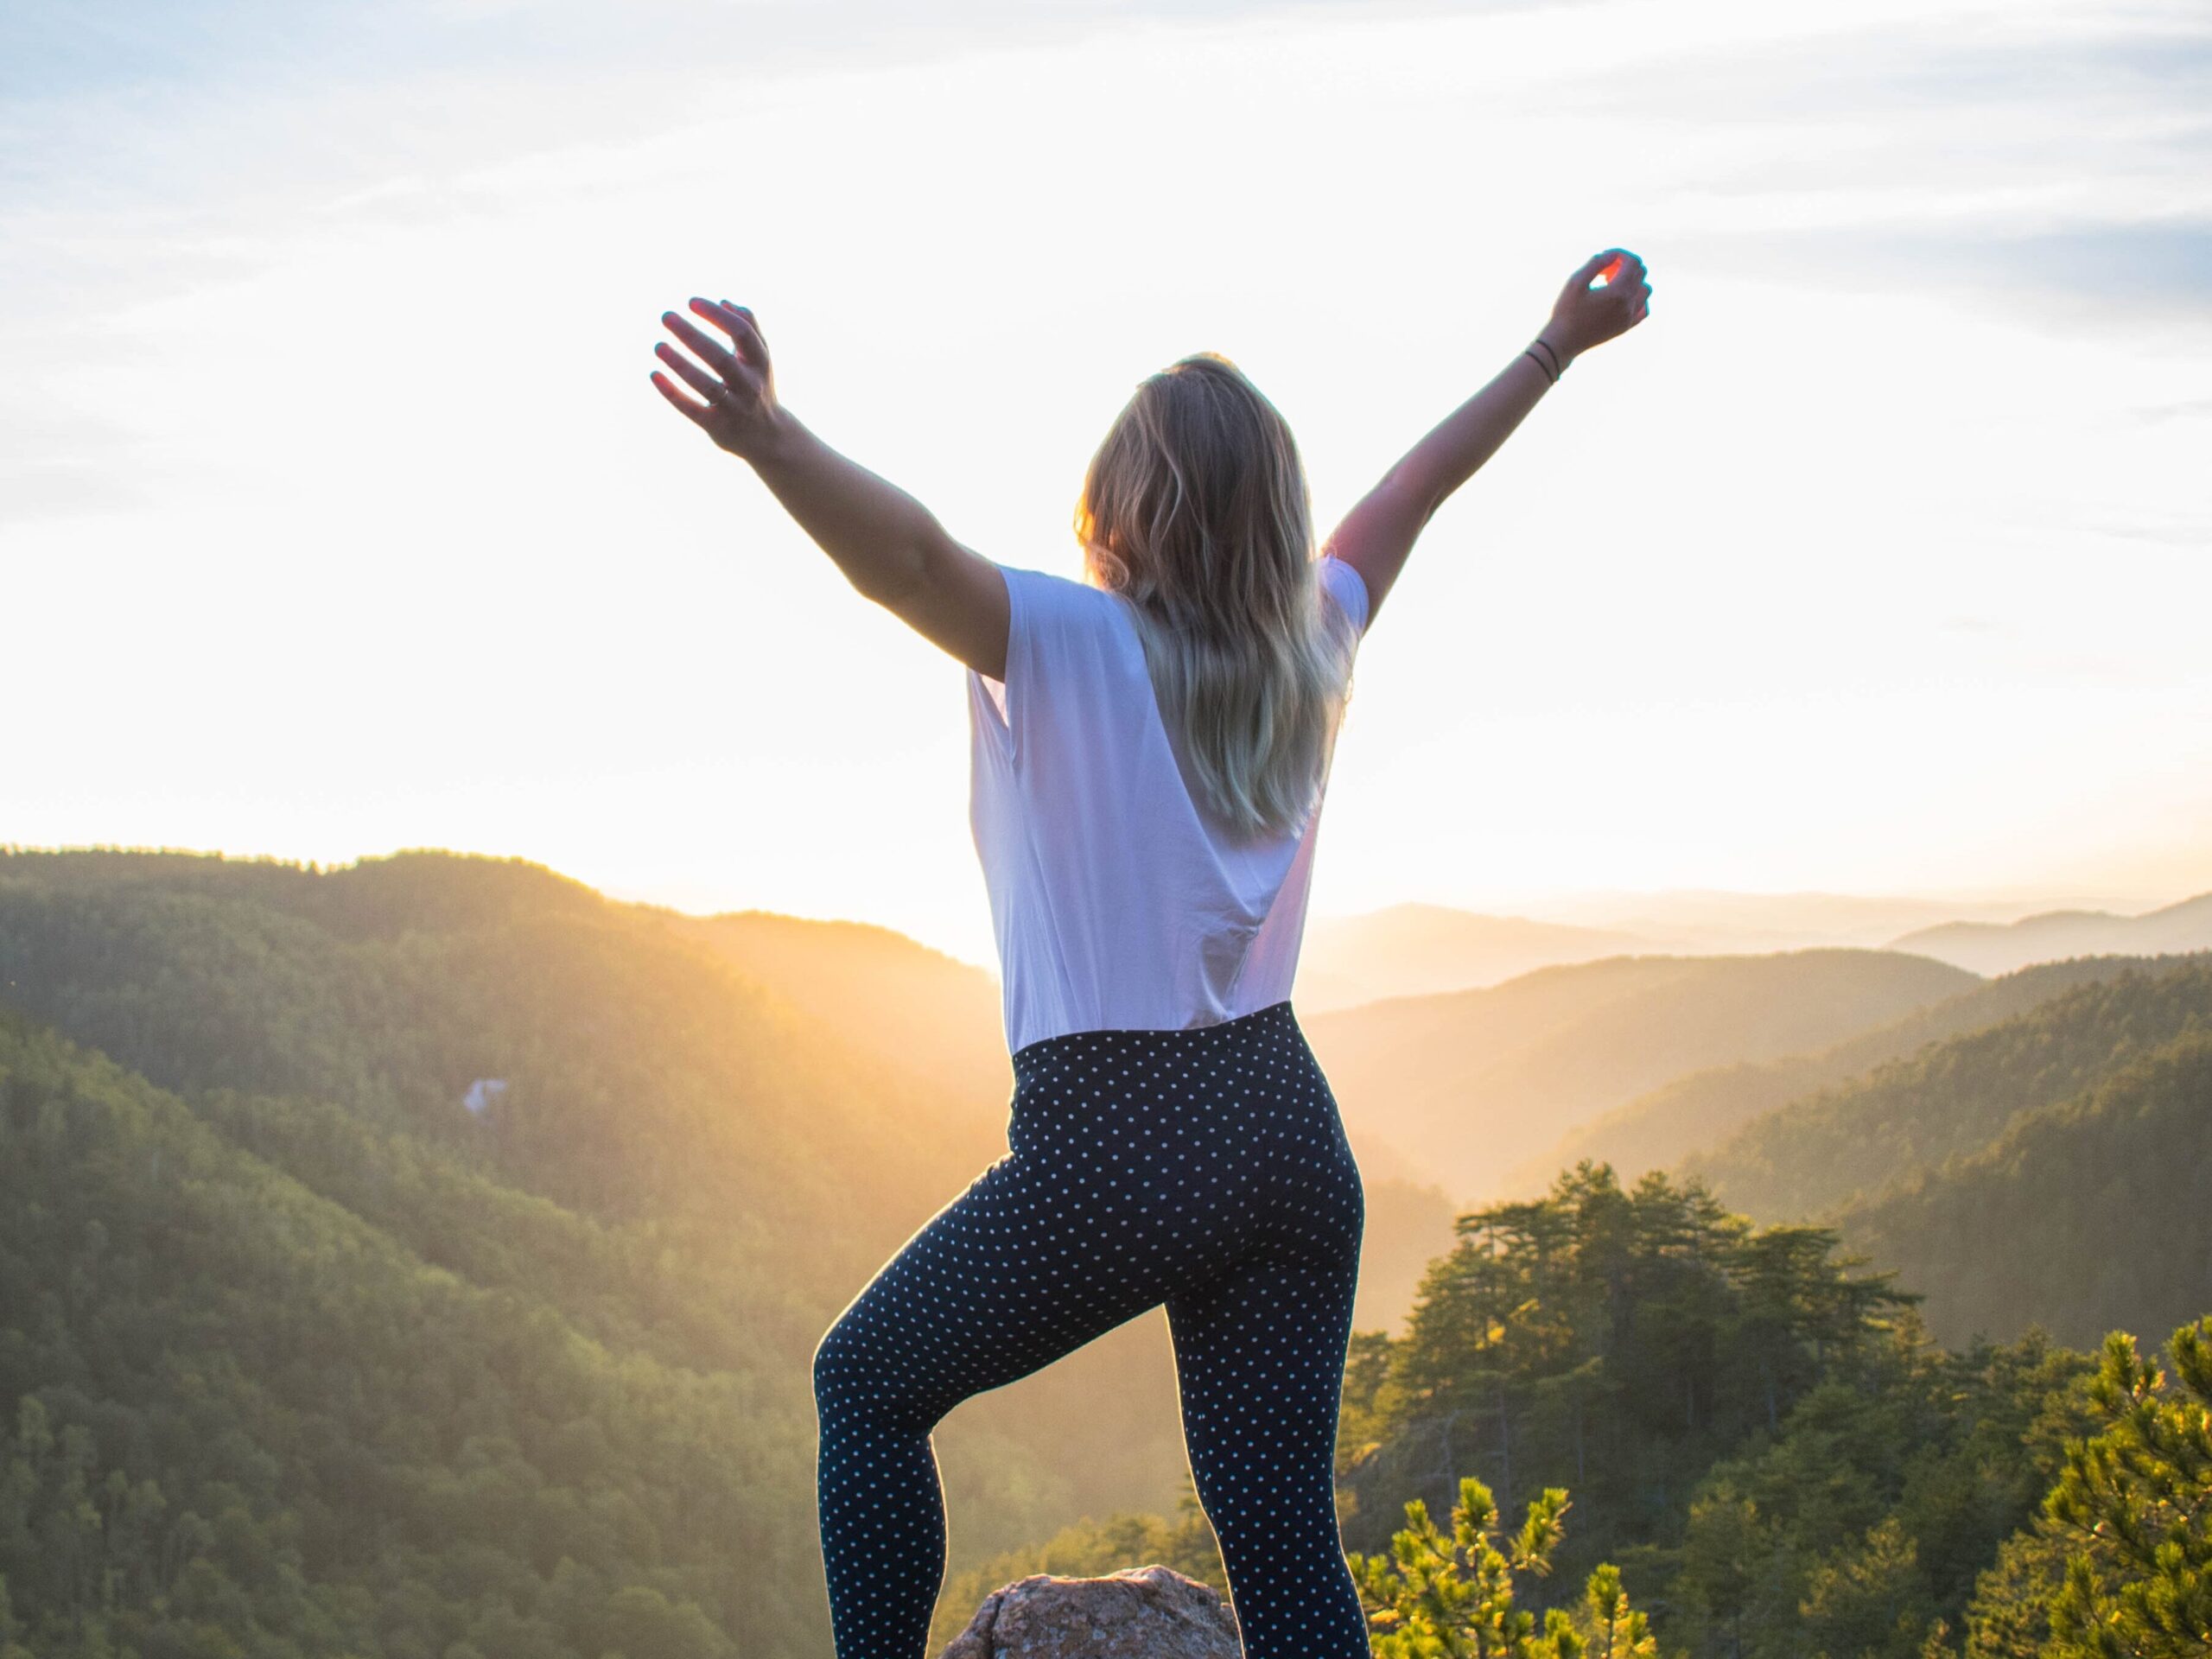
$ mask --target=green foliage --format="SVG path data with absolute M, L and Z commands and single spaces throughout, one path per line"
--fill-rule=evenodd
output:
M 1755 1228 L 1699 1191 L 1653 1176 L 1623 1192 L 1606 1170 L 1585 1167 L 1564 1176 L 1543 1201 L 1491 1207 L 1461 1219 L 1461 1247 L 1435 1267 L 1406 1338 L 1361 1332 L 1348 1356 L 1341 1441 L 1348 1544 L 1375 1549 L 1374 1515 L 1395 1484 L 1401 1505 L 1448 1471 L 1455 1485 L 1474 1468 L 1529 1491 L 1574 1490 L 1582 1525 L 1556 1552 L 1562 1575 L 1573 1579 L 1610 1559 L 1669 1641 L 1715 1659 L 1811 1659 L 1817 1654 L 1914 1659 L 1963 1624 L 1980 1577 L 2038 1507 L 2083 1416 L 2088 1362 L 2032 1331 L 2016 1343 L 1948 1352 L 1928 1340 L 1906 1294 L 1835 1254 L 1835 1234 L 1818 1228 Z M 1521 1597 L 1535 1611 L 1548 1595 L 1540 1583 Z
M 1542 1200 L 1491 1206 L 1460 1218 L 1459 1247 L 1433 1267 L 1404 1338 L 1361 1333 L 1348 1360 L 1339 1456 L 1355 1503 L 1346 1537 L 1364 1549 L 1381 1546 L 1371 1517 L 1478 1470 L 1503 1498 L 1557 1484 L 1574 1491 L 1586 1518 L 1578 1573 L 1605 1555 L 1622 1560 L 1679 1528 L 1681 1503 L 1711 1463 L 1756 1431 L 1777 1426 L 1796 1400 L 1880 1343 L 1913 1300 L 1882 1278 L 1853 1277 L 1831 1233 L 1809 1228 L 1755 1229 L 1694 1186 L 1680 1187 L 1654 1173 L 1624 1192 L 1605 1167 L 1584 1166 L 1562 1176 Z
M 1405 1528 L 1394 1535 L 1388 1555 L 1350 1554 L 1347 1560 L 1374 1629 L 1372 1649 L 1376 1659 L 1644 1659 L 1658 1651 L 1643 1614 L 1630 1610 L 1617 1567 L 1601 1564 L 1591 1575 L 1579 1617 L 1553 1607 L 1540 1623 L 1534 1610 L 1516 1605 L 1515 1574 L 1541 1578 L 1550 1574 L 1570 1505 L 1565 1491 L 1550 1487 L 1530 1501 L 1518 1532 L 1503 1538 L 1494 1496 L 1478 1479 L 1461 1479 L 1449 1538 L 1437 1528 L 1421 1498 L 1408 1501 Z
M 2077 1391 L 2088 1362 L 2032 1333 L 2017 1344 L 1950 1355 L 1902 1331 L 1887 1346 L 1869 1351 L 1851 1375 L 1829 1380 L 1802 1399 L 1776 1434 L 1754 1435 L 1738 1452 L 1716 1465 L 1691 1498 L 1688 1525 L 1664 1592 L 1669 1634 L 1700 1655 L 1780 1656 L 1824 1650 L 1834 1655 L 1916 1655 L 1928 1637 L 1959 1623 L 1984 1569 L 2008 1535 L 2031 1517 L 2062 1458 L 2064 1439 L 2082 1423 Z
M 2105 1424 L 2101 1433 L 2068 1446 L 2064 1471 L 2046 1499 L 2047 1517 L 2075 1542 L 2063 1582 L 2047 1605 L 2055 1659 L 2174 1659 L 2212 1652 L 2212 1317 L 2176 1331 L 2170 1346 L 2178 1384 L 2171 1389 L 2155 1363 L 2139 1357 L 2133 1339 L 2122 1332 L 2108 1336 L 2091 1397 Z

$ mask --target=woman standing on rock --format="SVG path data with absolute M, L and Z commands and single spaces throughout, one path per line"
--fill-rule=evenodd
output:
M 1086 582 L 997 563 L 960 544 L 914 499 L 827 447 L 777 401 L 764 337 L 748 308 L 695 299 L 690 308 L 730 345 L 671 311 L 663 320 L 696 359 L 662 342 L 655 385 L 720 447 L 745 459 L 854 586 L 967 665 L 973 829 L 994 915 L 1014 1075 L 1008 1152 L 918 1231 L 842 1313 L 815 1353 L 820 1523 L 837 1659 L 923 1659 L 944 1570 L 945 1516 L 931 1430 L 962 1400 L 1014 1382 L 1155 1306 L 1166 1306 L 1195 1489 L 1218 1538 L 1249 1659 L 1367 1659 L 1368 1629 L 1338 1535 L 1332 1465 L 1364 1215 L 1362 1186 L 1330 1087 L 1291 1010 L 1319 816 L 1356 652 L 1431 515 L 1498 448 L 1577 355 L 1639 323 L 1651 292 L 1640 259 L 1612 248 L 1573 273 L 1532 344 L 1395 465 L 1316 554 L 1301 458 L 1281 414 L 1226 358 L 1192 355 L 1141 382 L 1090 462 L 1075 518 Z

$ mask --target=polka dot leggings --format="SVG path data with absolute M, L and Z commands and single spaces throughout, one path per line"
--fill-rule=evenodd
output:
M 1367 1624 L 1344 1555 L 1333 1498 L 1332 1456 L 1364 1217 L 1363 1186 L 1328 1084 L 1286 1001 L 1223 1023 L 1182 1031 L 1111 1030 L 1049 1037 L 1016 1052 L 1008 1152 L 918 1231 L 841 1315 L 817 1349 L 812 1372 L 820 1425 L 818 1512 L 837 1659 L 926 1659 L 929 1626 L 945 1569 L 946 1516 L 931 1432 L 951 1408 L 973 1394 L 1012 1383 L 1164 1301 L 1170 1321 L 1184 1431 L 1198 1494 L 1219 1539 L 1247 1659 L 1369 1659 Z

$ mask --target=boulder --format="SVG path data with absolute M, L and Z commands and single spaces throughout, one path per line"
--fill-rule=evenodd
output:
M 1094 1579 L 1037 1574 L 1007 1585 L 987 1598 L 969 1627 L 945 1649 L 943 1659 L 1241 1659 L 1242 1646 L 1234 1614 L 1219 1592 L 1163 1566 L 1151 1565 Z

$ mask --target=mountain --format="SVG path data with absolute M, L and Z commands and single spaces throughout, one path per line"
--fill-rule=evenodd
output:
M 1486 989 L 1396 999 L 1312 1016 L 1304 1022 L 1348 1119 L 1414 1160 L 1461 1202 L 1495 1192 L 1514 1166 L 1560 1135 L 1688 1071 L 1740 1061 L 1770 1059 L 1818 1048 L 1936 1002 L 1975 982 L 1972 976 L 1923 957 L 1885 952 L 1822 950 L 1755 957 L 1630 957 L 1542 969 Z
M 2091 1089 L 2130 1059 L 2212 1024 L 2212 956 L 2162 958 L 2080 984 L 2009 1020 L 1932 1046 L 1759 1118 L 1717 1147 L 1687 1159 L 1681 1167 L 1731 1208 L 1765 1221 L 1796 1222 L 1827 1217 L 1856 1198 L 1870 1198 L 1955 1159 L 1979 1156 L 2027 1113 L 2058 1105 Z
M 2212 950 L 2212 892 L 2133 917 L 2098 911 L 2055 911 L 2027 917 L 2006 925 L 1959 921 L 1909 933 L 1892 941 L 1890 948 L 1929 956 L 1982 974 L 2005 973 L 2026 964 L 2097 955 L 2152 956 Z
M 2039 1005 L 2074 986 L 2145 967 L 2145 958 L 2095 957 L 2020 969 L 1814 1053 L 1710 1068 L 1678 1077 L 1560 1138 L 1517 1167 L 1503 1185 L 1506 1192 L 1532 1195 L 1546 1189 L 1559 1172 L 1585 1159 L 1609 1164 L 1625 1182 L 1653 1169 L 1672 1168 L 1687 1158 L 1719 1146 L 1745 1125 L 1824 1086 L 1839 1084 L 1885 1062 L 1910 1056 L 1926 1045 L 1984 1027 Z
M 1650 941 L 1618 930 L 1586 928 L 1510 917 L 1483 915 L 1440 906 L 1408 903 L 1351 918 L 1315 918 L 1308 924 L 1294 993 L 1302 1015 L 1390 997 L 1487 987 L 1547 965 L 1589 961 L 1653 948 Z
M 1850 1245 L 1924 1292 L 1929 1329 L 1955 1344 L 1983 1332 L 2003 1340 L 2038 1325 L 2063 1342 L 2093 1350 L 2109 1330 L 2164 1331 L 2194 1320 L 2212 1306 L 2212 1022 L 2202 1022 L 2173 1039 L 2135 1052 L 2089 1087 L 2057 1104 L 2021 1113 L 1989 1146 L 1920 1173 L 1891 1192 L 1847 1206 L 1836 1222 Z

